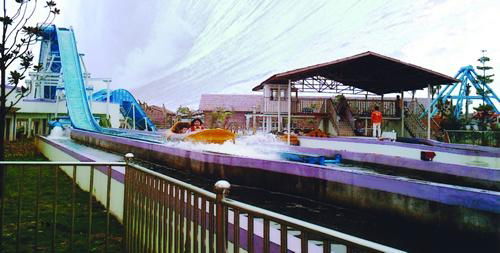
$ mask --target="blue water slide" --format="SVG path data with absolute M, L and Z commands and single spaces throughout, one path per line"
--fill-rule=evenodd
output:
M 101 128 L 92 114 L 90 109 L 89 102 L 85 88 L 85 84 L 75 37 L 73 30 L 65 28 L 58 28 L 54 25 L 43 27 L 39 61 L 39 64 L 42 64 L 44 71 L 62 75 L 69 117 L 72 126 L 77 129 L 96 132 L 128 138 L 138 139 L 150 142 L 163 143 L 163 136 L 157 132 L 146 132 L 121 129 Z M 135 99 L 127 90 L 122 91 L 118 91 L 114 93 L 117 100 L 127 101 L 124 110 L 134 108 L 130 111 L 136 111 L 136 120 L 144 125 L 148 124 L 148 129 L 155 130 L 153 123 L 144 119 L 146 114 L 142 110 L 139 110 L 140 106 Z M 106 92 L 99 92 L 101 99 L 107 95 Z
M 110 103 L 120 104 L 120 110 L 123 116 L 127 118 L 132 125 L 135 117 L 135 128 L 140 130 L 157 131 L 156 127 L 153 122 L 149 119 L 138 102 L 130 92 L 124 89 L 116 89 L 118 90 L 111 91 L 109 95 L 110 99 Z M 93 101 L 106 102 L 107 100 L 107 96 L 108 90 L 104 89 L 93 94 L 92 97 Z
M 90 109 L 86 93 L 82 71 L 79 59 L 79 55 L 77 50 L 75 37 L 73 31 L 73 30 L 65 28 L 57 28 L 57 40 L 60 57 L 66 98 L 69 115 L 74 128 L 90 131 L 102 132 L 102 130 L 95 120 Z

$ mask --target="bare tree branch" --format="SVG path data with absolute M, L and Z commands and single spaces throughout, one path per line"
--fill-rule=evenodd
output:
M 17 19 L 17 18 L 19 15 L 23 5 L 26 3 L 22 2 L 17 10 L 15 15 L 10 19 L 14 20 Z
M 22 28 L 18 28 L 16 31 L 12 44 L 9 48 L 7 52 L 7 54 L 10 53 L 10 52 L 15 45 L 16 45 L 17 41 L 18 34 L 21 32 L 28 22 L 34 14 L 37 6 L 37 1 L 35 0 L 34 6 L 32 11 L 29 16 L 25 19 L 24 20 L 24 24 L 23 22 Z M 10 32 L 9 34 L 5 40 L 5 43 L 7 43 L 8 38 L 11 34 Z M 49 11 L 49 16 L 50 14 L 50 9 Z M 13 29 L 11 32 L 14 31 Z M 19 23 L 21 23 L 20 21 Z
M 28 10 L 28 4 L 26 4 L 22 3 L 17 10 L 16 16 L 19 12 L 20 13 L 22 7 L 25 6 L 23 13 L 23 15 L 19 21 L 20 22 L 16 22 L 16 26 L 14 26 L 5 39 L 5 41 L 7 41 L 12 33 L 12 32 L 16 31 L 16 30 L 19 26 L 23 20 L 26 15 L 26 11 Z M 18 17 L 13 17 L 12 20 L 14 20 Z
M 29 51 L 33 36 L 32 35 L 28 37 L 28 42 L 26 42 L 26 46 L 23 52 L 15 56 L 10 59 L 10 62 L 7 60 L 5 65 L 7 69 L 13 62 L 14 62 L 22 56 L 27 52 Z M 32 41 L 36 41 L 36 39 Z

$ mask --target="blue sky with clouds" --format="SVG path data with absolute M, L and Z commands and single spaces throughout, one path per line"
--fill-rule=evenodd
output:
M 500 19 L 497 13 L 500 8 L 500 0 L 441 0 L 437 1 L 423 0 L 338 1 L 322 0 L 241 0 L 237 1 L 153 0 L 136 1 L 110 0 L 72 0 L 59 3 L 63 11 L 56 23 L 61 26 L 73 26 L 77 37 L 79 50 L 85 53 L 87 66 L 95 77 L 112 77 L 114 87 L 124 87 L 132 90 L 140 99 L 174 108 L 180 105 L 196 105 L 202 93 L 247 93 L 257 84 L 273 73 L 336 59 L 367 51 L 374 51 L 453 76 L 461 66 L 475 64 L 481 49 L 486 49 L 492 60 L 491 64 L 500 76 L 500 34 L 496 32 Z M 497 94 L 500 89 L 495 85 Z

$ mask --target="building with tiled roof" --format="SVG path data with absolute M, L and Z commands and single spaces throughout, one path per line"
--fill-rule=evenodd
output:
M 260 113 L 262 106 L 263 98 L 261 95 L 223 94 L 203 94 L 200 101 L 199 110 L 203 112 L 206 126 L 211 127 L 223 127 L 235 130 L 240 130 L 252 127 L 252 123 L 247 120 L 248 116 L 254 113 Z M 213 116 L 218 112 L 226 112 L 230 114 L 221 125 L 216 123 Z

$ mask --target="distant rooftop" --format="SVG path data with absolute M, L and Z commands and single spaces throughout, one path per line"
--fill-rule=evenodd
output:
M 222 94 L 203 94 L 200 101 L 199 110 L 204 111 L 214 111 L 221 107 L 225 109 L 237 112 L 238 111 L 249 112 L 253 111 L 253 107 L 257 105 L 257 111 L 262 103 L 263 98 L 262 95 L 244 95 Z

